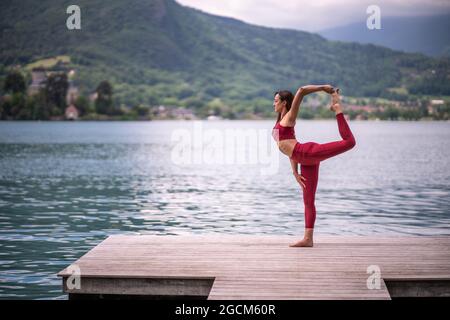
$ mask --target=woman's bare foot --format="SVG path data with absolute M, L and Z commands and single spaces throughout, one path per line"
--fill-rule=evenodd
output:
M 341 105 L 338 103 L 334 104 L 333 103 L 330 107 L 330 110 L 335 112 L 336 115 L 343 112 L 342 109 Z
M 292 247 L 312 247 L 313 245 L 313 236 L 314 228 L 305 228 L 305 234 L 303 240 L 297 242 L 288 246 Z
M 340 92 L 339 88 L 336 88 L 331 94 L 331 105 L 338 104 L 340 104 L 341 103 L 340 98 Z
M 339 88 L 335 88 L 337 89 L 331 94 L 331 101 L 330 110 L 335 112 L 336 115 L 343 112 L 341 106 L 341 104 L 339 92 Z
M 288 245 L 291 247 L 313 247 L 313 239 L 309 239 L 305 238 L 295 243 Z

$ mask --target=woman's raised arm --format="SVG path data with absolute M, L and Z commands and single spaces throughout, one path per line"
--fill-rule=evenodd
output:
M 304 95 L 319 91 L 324 91 L 329 94 L 331 94 L 333 91 L 333 86 L 329 85 L 307 85 L 300 88 L 303 89 Z
M 296 119 L 299 111 L 300 105 L 302 101 L 304 96 L 311 93 L 319 91 L 324 91 L 330 94 L 332 93 L 334 89 L 333 86 L 329 85 L 305 85 L 307 86 L 303 86 L 298 89 L 295 95 L 290 109 L 286 115 L 288 117 L 288 121 L 291 122 L 295 122 Z
M 297 91 L 292 102 L 290 110 L 289 110 L 285 116 L 290 123 L 294 123 L 297 117 L 299 110 L 302 99 L 303 101 L 304 94 L 303 87 L 300 87 Z

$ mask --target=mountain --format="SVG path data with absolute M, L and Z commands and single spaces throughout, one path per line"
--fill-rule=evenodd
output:
M 76 79 L 82 92 L 91 93 L 104 78 L 113 84 L 116 103 L 132 104 L 182 104 L 201 109 L 206 103 L 219 99 L 233 108 L 270 108 L 274 91 L 281 88 L 294 89 L 309 83 L 328 83 L 339 86 L 344 94 L 358 96 L 392 96 L 397 88 L 416 94 L 450 94 L 450 86 L 447 77 L 450 72 L 450 58 L 435 59 L 419 54 L 409 54 L 370 44 L 345 43 L 337 41 L 329 41 L 317 34 L 291 30 L 255 26 L 233 19 L 207 14 L 201 11 L 183 6 L 172 0 L 149 0 L 119 1 L 80 0 L 76 2 L 81 7 L 81 30 L 67 30 L 66 25 L 66 9 L 70 2 L 58 0 L 1 0 L 0 5 L 0 69 L 5 73 L 9 66 L 17 64 L 26 65 L 37 60 L 61 55 L 70 57 L 70 66 L 76 69 Z
M 384 46 L 393 49 L 408 52 L 418 52 L 435 57 L 442 56 L 450 56 L 450 14 L 442 14 L 444 15 L 426 16 L 398 17 L 381 17 L 381 30 L 369 30 L 366 26 L 366 21 L 363 21 L 329 29 L 318 32 L 324 37 L 331 40 L 337 40 L 350 42 L 369 43 Z

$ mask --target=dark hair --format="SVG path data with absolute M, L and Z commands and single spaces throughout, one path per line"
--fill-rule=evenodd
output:
M 286 107 L 288 111 L 290 110 L 294 97 L 291 91 L 285 90 L 279 90 L 281 91 L 276 91 L 274 94 L 274 98 L 278 93 L 281 101 L 286 101 Z M 277 122 L 280 121 L 281 115 L 281 111 L 278 115 Z

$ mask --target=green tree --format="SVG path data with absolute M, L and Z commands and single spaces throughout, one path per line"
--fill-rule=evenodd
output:
M 13 118 L 13 119 L 26 120 L 30 119 L 30 115 L 27 109 L 25 108 L 26 104 L 26 96 L 22 93 L 16 93 L 12 95 L 11 104 L 12 106 L 10 114 Z
M 444 103 L 446 104 L 440 105 L 436 108 L 436 113 L 435 113 L 433 118 L 436 120 L 449 120 L 450 118 L 450 103 L 448 102 Z
M 11 116 L 12 105 L 10 96 L 0 97 L 1 101 L 1 118 L 2 120 L 6 120 L 10 118 Z
M 136 105 L 132 107 L 132 112 L 136 114 L 136 115 L 141 117 L 148 116 L 149 112 L 149 108 L 148 106 L 140 105 Z
M 17 71 L 13 71 L 7 75 L 4 83 L 4 87 L 3 89 L 5 93 L 25 93 L 26 89 L 26 84 L 24 76 L 19 72 Z
M 300 109 L 299 116 L 302 119 L 313 119 L 314 117 L 314 113 L 312 109 L 304 107 Z
M 399 110 L 390 106 L 386 108 L 384 112 L 385 117 L 391 120 L 397 120 L 400 114 Z
M 202 97 L 197 96 L 193 96 L 186 99 L 184 99 L 182 105 L 186 107 L 186 108 L 199 109 L 205 107 L 206 103 Z
M 98 86 L 96 90 L 97 94 L 97 98 L 95 104 L 96 109 L 97 113 L 110 115 L 113 114 L 113 90 L 112 86 L 107 80 L 101 82 Z
M 222 109 L 224 106 L 223 102 L 218 98 L 216 98 L 208 102 L 207 106 L 210 114 L 216 115 L 217 116 L 221 116 L 222 114 Z
M 80 96 L 79 95 L 74 103 L 77 109 L 79 110 L 80 116 L 92 112 L 89 101 L 85 96 L 81 95 Z
M 66 73 L 54 73 L 49 76 L 46 83 L 45 88 L 45 93 L 47 100 L 48 105 L 56 106 L 61 112 L 64 112 L 66 105 L 66 98 L 68 87 L 68 81 Z
M 46 98 L 44 90 L 40 90 L 39 93 L 32 96 L 27 99 L 27 106 L 31 111 L 31 119 L 36 120 L 46 120 L 50 119 L 51 111 L 46 103 Z

